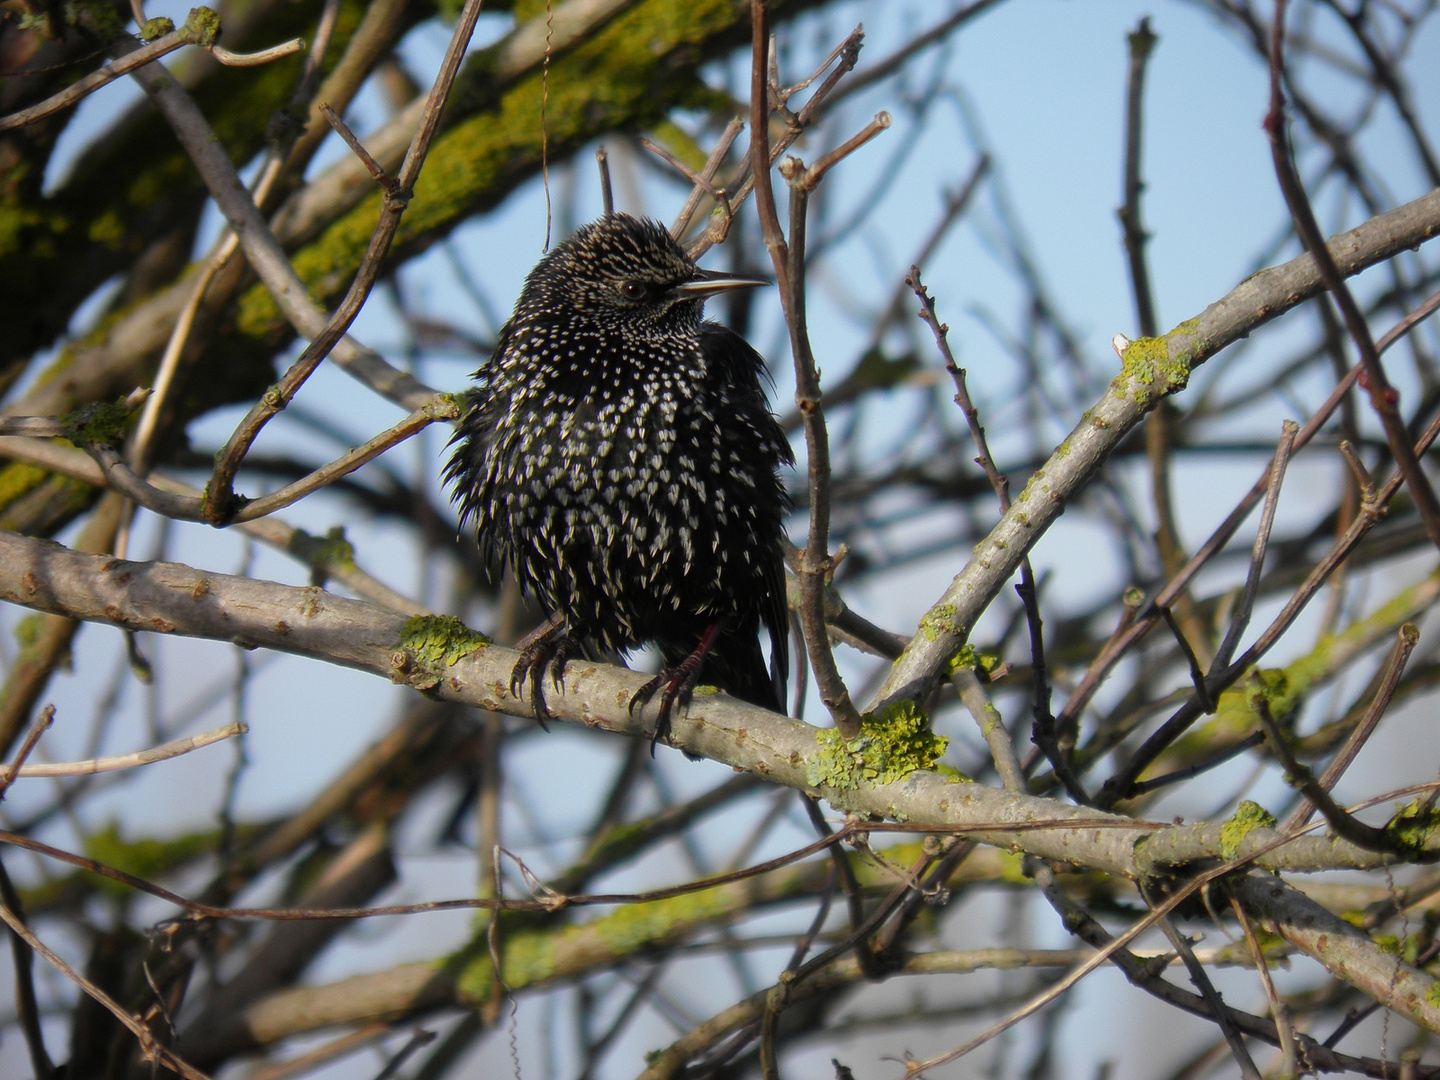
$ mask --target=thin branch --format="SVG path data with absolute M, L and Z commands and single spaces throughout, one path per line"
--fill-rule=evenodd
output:
M 1263 571 L 1280 490 L 1294 446 L 1299 427 L 1294 421 L 1287 420 L 1282 423 L 1282 433 L 1269 474 L 1265 499 L 1244 587 L 1224 639 L 1216 653 L 1210 674 L 1220 671 L 1228 664 L 1249 624 Z
M 744 128 L 744 121 L 739 117 L 733 117 L 726 126 L 699 175 L 698 180 L 703 180 L 704 186 L 697 181 L 671 226 L 670 233 L 678 239 L 687 230 L 704 194 L 712 187 L 714 178 L 735 140 Z M 727 199 L 722 205 L 730 212 L 729 204 Z
M 38 121 L 75 104 L 90 94 L 113 81 L 188 44 L 198 44 L 213 36 L 213 30 L 207 33 L 200 24 L 188 21 L 184 26 L 148 44 L 143 44 L 128 36 L 120 38 L 113 47 L 119 57 L 36 105 L 0 118 L 0 132 L 16 129 Z
M 389 178 L 384 168 L 374 159 L 342 117 L 328 104 L 320 104 L 319 111 L 329 125 L 342 139 L 359 160 L 363 163 L 375 181 L 384 189 L 392 186 L 394 182 Z
M 722 190 L 716 188 L 708 177 L 702 173 L 697 174 L 682 161 L 663 147 L 642 135 L 638 140 L 643 148 L 662 160 L 693 185 L 715 200 L 728 215 L 730 211 L 728 203 Z
M 1259 686 L 1257 676 L 1257 687 L 1250 695 L 1250 704 L 1265 732 L 1267 744 L 1284 769 L 1287 783 L 1298 789 L 1321 814 L 1336 833 L 1353 844 L 1364 849 L 1388 854 L 1405 855 L 1385 829 L 1369 826 L 1350 815 L 1333 800 L 1327 791 L 1316 782 L 1311 772 L 1296 759 L 1284 735 L 1271 713 L 1263 686 Z
M 826 173 L 837 164 L 891 126 L 892 120 L 890 112 L 881 110 L 860 131 L 823 156 L 807 169 L 793 177 L 786 177 L 793 189 L 798 186 L 812 193 Z
M 1177 931 L 1169 918 L 1161 918 L 1158 924 L 1182 960 L 1193 984 L 1209 1006 L 1244 1080 L 1262 1080 L 1262 1076 L 1247 1048 L 1242 1037 L 1220 995 L 1195 955 L 1190 942 Z
M 308 292 L 238 175 L 222 143 L 192 99 L 161 64 L 148 64 L 133 74 L 176 133 L 236 236 L 251 266 L 274 297 L 280 310 L 302 336 L 314 338 L 323 333 L 331 321 L 309 297 Z M 336 363 L 379 393 L 413 409 L 435 393 L 405 372 L 398 371 L 374 353 L 347 339 L 335 348 Z
M 282 509 L 356 471 L 393 447 L 411 438 L 434 423 L 459 419 L 460 407 L 451 395 L 440 395 L 432 402 L 414 411 L 402 421 L 307 476 L 260 498 L 248 501 L 230 519 L 236 523 L 253 521 Z
M 1327 793 L 1331 790 L 1368 740 L 1392 699 L 1406 664 L 1419 639 L 1417 627 L 1407 623 L 1400 627 L 1394 644 L 1384 664 L 1375 693 L 1365 713 L 1317 782 L 1319 788 Z M 1296 833 L 1307 824 L 1316 809 L 1315 804 L 1307 799 L 1296 808 L 1281 828 L 1282 833 Z
M 824 71 L 838 54 L 839 62 L 797 115 L 787 115 L 785 131 L 771 147 L 768 140 L 768 125 L 759 142 L 754 141 L 753 130 L 751 149 L 739 174 L 726 185 L 726 191 L 733 191 L 730 200 L 732 211 L 737 211 L 755 188 L 757 175 L 755 165 L 758 159 L 773 166 L 787 150 L 819 116 L 839 81 L 854 68 L 864 36 L 862 28 L 857 27 L 817 71 Z M 710 225 L 686 248 L 690 257 L 697 260 L 711 247 L 725 240 L 733 217 L 722 217 L 711 219 Z M 751 122 L 753 127 L 756 115 L 754 89 L 756 77 L 752 74 Z M 760 87 L 767 87 L 768 81 L 763 73 L 758 77 Z M 769 185 L 768 170 L 762 165 L 758 173 L 765 175 L 765 183 Z M 756 145 L 765 146 L 769 152 L 756 155 Z M 770 215 L 774 215 L 773 191 L 770 203 Z M 754 48 L 752 7 L 752 57 Z M 767 111 L 761 119 L 769 120 Z M 762 232 L 765 216 L 762 212 Z
M 1205 684 L 1205 673 L 1188 639 L 1176 620 L 1170 608 L 1166 607 L 1160 609 L 1162 617 L 1171 631 L 1187 662 L 1192 684 L 1200 700 L 1203 711 L 1208 715 L 1214 711 L 1215 705 Z
M 1072 692 L 1058 719 L 1060 725 L 1074 724 L 1113 665 L 1147 634 L 1161 619 L 1161 612 L 1180 597 L 1196 574 L 1225 547 L 1253 508 L 1267 492 L 1275 462 L 1273 456 L 1254 484 L 1179 573 L 1170 579 L 1161 590 L 1130 618 L 1123 620 L 1089 665 L 1081 681 Z M 1361 369 L 1355 367 L 1341 380 L 1322 405 L 1300 430 L 1293 443 L 1292 453 L 1306 445 L 1322 428 L 1347 395 Z
M 30 764 L 11 769 L 18 778 L 56 777 L 90 775 L 132 768 L 176 757 L 215 743 L 246 733 L 249 729 L 243 721 L 236 721 L 222 727 L 196 735 L 175 740 L 143 751 L 72 762 Z
M 17 937 L 22 938 L 32 950 L 38 953 L 89 997 L 108 1011 L 135 1036 L 140 1045 L 141 1059 L 146 1062 L 155 1062 L 175 1071 L 187 1080 L 210 1080 L 206 1075 L 193 1067 L 156 1040 L 149 1028 L 93 983 L 75 970 L 39 940 L 25 925 L 7 904 L 0 904 L 0 917 Z
M 979 729 L 989 748 L 997 772 L 1006 791 L 1024 793 L 1028 790 L 1025 775 L 1015 754 L 1013 740 L 999 712 L 990 700 L 974 671 L 964 667 L 957 667 L 951 678 L 964 705 Z
M 1253 732 L 1240 741 L 1210 757 L 1184 768 L 1133 784 L 1130 789 L 1131 797 L 1135 798 L 1194 777 L 1217 767 L 1264 742 L 1266 738 L 1262 732 Z
M 778 221 L 770 173 L 767 123 L 769 114 L 768 0 L 752 0 L 751 136 L 750 161 L 762 231 L 774 267 L 791 346 L 796 381 L 795 402 L 803 418 L 807 455 L 807 477 L 810 510 L 808 536 L 797 570 L 801 601 L 798 613 L 817 689 L 835 724 L 848 741 L 861 734 L 861 720 L 836 666 L 825 620 L 824 588 L 833 574 L 835 563 L 829 552 L 830 508 L 830 453 L 818 372 L 806 325 L 805 272 L 805 243 L 808 196 L 824 171 L 811 175 L 797 159 L 787 159 L 780 169 L 790 185 L 790 235 L 788 243 Z M 853 150 L 867 139 L 850 139 Z M 833 73 L 817 96 L 838 77 Z
M 223 524 L 238 524 L 255 521 L 286 507 L 358 470 L 391 448 L 419 433 L 432 423 L 459 418 L 459 406 L 451 395 L 439 395 L 428 404 L 416 410 L 403 420 L 337 459 L 294 482 L 260 498 L 244 502 Z M 142 479 L 127 465 L 112 447 L 92 444 L 84 447 L 100 466 L 107 485 L 148 510 L 176 520 L 214 523 L 207 513 L 204 497 L 178 494 Z
M 1301 1073 L 1294 1030 L 1291 1024 L 1288 1010 L 1277 994 L 1270 973 L 1267 958 L 1243 906 L 1233 894 L 1230 898 L 1230 904 L 1237 917 L 1254 960 L 1276 1027 L 1284 1062 L 1286 1076 L 1299 1077 Z
M 1127 72 L 1124 171 L 1124 201 L 1117 214 L 1121 223 L 1140 335 L 1153 338 L 1159 331 L 1144 247 L 1150 238 L 1142 223 L 1140 202 L 1144 184 L 1141 176 L 1142 152 L 1144 82 L 1149 59 L 1159 37 L 1152 32 L 1148 15 L 1142 18 L 1134 31 L 1128 35 L 1129 61 Z
M 332 579 L 373 602 L 409 614 L 428 614 L 428 609 L 391 588 L 358 567 L 342 536 L 338 547 L 332 537 L 316 537 L 272 517 L 238 523 L 234 528 L 308 564 L 316 581 Z M 97 461 L 85 452 L 42 440 L 0 437 L 0 457 L 26 462 L 101 488 L 108 484 L 107 474 Z M 199 513 L 201 490 L 164 475 L 156 475 L 143 484 L 131 483 L 132 490 L 148 500 L 154 490 L 177 499 L 174 509 L 179 520 L 199 520 L 184 514 Z M 119 461 L 110 450 L 103 455 L 112 465 Z M 118 468 L 108 475 L 125 477 L 128 471 Z
M 1141 350 L 1128 349 L 1125 368 L 1046 463 L 1031 477 L 1024 506 L 1019 500 L 979 544 L 971 558 L 931 607 L 937 633 L 916 636 L 887 674 L 869 712 L 901 699 L 922 700 L 942 677 L 944 666 L 968 637 L 972 627 L 1036 541 L 1048 530 L 1067 504 L 1151 407 L 1187 385 L 1190 372 L 1223 348 L 1322 290 L 1323 282 L 1310 256 L 1252 275 L 1223 298 Z M 1433 237 L 1440 228 L 1440 194 L 1438 190 L 1333 239 L 1333 255 L 1347 276 Z
M 33 979 L 34 950 L 26 940 L 17 933 L 11 932 L 12 961 L 15 972 L 16 990 L 16 1010 L 20 1027 L 26 1042 L 36 1080 L 52 1080 L 55 1074 L 55 1067 L 46 1049 L 39 1007 Z M 13 885 L 4 864 L 0 860 L 0 900 L 23 924 L 24 915 L 20 897 Z
M 1365 506 L 1323 559 L 1317 563 L 1269 626 L 1240 658 L 1223 671 L 1206 679 L 1211 699 L 1240 679 L 1283 635 L 1313 597 L 1350 555 L 1363 537 L 1383 515 L 1383 509 L 1399 490 L 1404 478 L 1398 467 L 1377 495 L 1375 503 Z M 1127 797 L 1132 784 L 1150 763 L 1201 715 L 1198 700 L 1192 697 L 1145 740 L 1126 762 L 1105 784 L 1097 800 L 1099 806 L 1108 807 Z M 1423 455 L 1440 435 L 1440 415 L 1436 416 L 1415 444 L 1415 456 Z
M 14 759 L 0 774 L 0 798 L 4 794 L 26 767 L 24 763 L 34 749 L 42 735 L 52 725 L 55 713 L 55 705 L 46 705 L 36 719 Z
M 1430 541 L 1440 548 L 1440 501 L 1413 452 L 1397 404 L 1399 395 L 1389 382 L 1367 324 L 1325 242 L 1302 182 L 1296 173 L 1285 114 L 1284 72 L 1284 23 L 1287 0 L 1275 0 L 1270 59 L 1270 106 L 1264 126 L 1271 143 L 1275 172 L 1299 236 L 1341 312 L 1364 368 L 1371 404 L 1384 428 L 1390 451 L 1409 490 Z
M 1046 672 L 1042 625 L 1032 567 L 1027 555 L 1020 563 L 1021 581 L 1016 587 L 1025 610 L 1031 645 L 1033 694 L 1032 705 L 1032 738 L 1044 754 L 1071 797 L 1080 805 L 1088 805 L 1090 798 L 1059 745 L 1056 723 L 1050 708 L 1051 697 Z M 949 326 L 939 321 L 935 304 L 921 278 L 918 265 L 913 265 L 905 280 L 920 301 L 919 316 L 930 328 L 955 388 L 954 400 L 964 416 L 977 454 L 974 460 L 981 466 L 996 494 L 1002 516 L 1011 510 L 1008 478 L 995 466 L 984 430 L 968 390 L 966 371 L 958 366 L 948 340 Z
M 202 506 L 204 520 L 222 525 L 236 516 L 234 480 L 243 458 L 267 422 L 286 407 L 321 362 L 336 348 L 369 296 L 413 194 L 415 182 L 427 156 L 484 0 L 466 0 L 425 106 L 425 110 L 393 184 L 383 185 L 382 209 L 367 250 L 353 281 L 336 310 L 277 384 L 260 399 L 239 424 L 217 458 Z
M 607 152 L 603 144 L 596 148 L 595 155 L 600 179 L 603 214 L 608 217 L 614 214 L 614 201 L 611 175 L 609 167 Z
M 216 60 L 226 67 L 244 67 L 261 66 L 305 50 L 305 41 L 299 37 L 264 50 L 245 54 L 234 53 L 218 45 L 211 46 L 209 50 Z

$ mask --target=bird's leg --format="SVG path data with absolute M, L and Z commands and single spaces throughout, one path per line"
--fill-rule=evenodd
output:
M 528 676 L 531 683 L 531 702 L 536 720 L 545 731 L 549 731 L 546 721 L 553 717 L 543 699 L 542 679 L 547 666 L 557 689 L 563 690 L 563 671 L 566 661 L 579 652 L 579 645 L 566 631 L 564 616 L 557 613 L 519 640 L 515 646 L 521 655 L 512 669 L 510 688 L 512 695 L 519 696 L 520 687 Z
M 644 707 L 663 685 L 664 691 L 661 697 L 659 714 L 651 741 L 651 753 L 653 757 L 656 742 L 669 737 L 673 707 L 677 702 L 683 707 L 689 700 L 698 682 L 700 667 L 712 647 L 721 628 L 720 623 L 708 626 L 695 650 L 677 667 L 666 669 L 639 689 L 633 696 L 628 707 L 632 715 L 637 707 Z

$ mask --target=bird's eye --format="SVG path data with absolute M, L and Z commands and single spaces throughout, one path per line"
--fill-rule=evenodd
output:
M 625 297 L 630 300 L 635 301 L 643 300 L 647 294 L 646 286 L 642 282 L 634 281 L 630 281 L 623 284 L 622 291 Z

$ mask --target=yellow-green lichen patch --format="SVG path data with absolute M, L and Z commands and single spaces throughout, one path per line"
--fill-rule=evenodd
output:
M 1220 827 L 1220 856 L 1227 861 L 1234 859 L 1247 835 L 1258 828 L 1275 828 L 1276 818 L 1267 810 L 1251 800 L 1243 800 L 1234 815 Z
M 1373 935 L 1373 941 L 1382 952 L 1396 957 L 1409 964 L 1415 964 L 1422 952 L 1430 943 L 1430 934 L 1418 932 L 1402 938 L 1393 934 Z
M 221 21 L 215 10 L 202 6 L 191 9 L 187 17 L 184 30 L 189 40 L 203 47 L 213 45 L 218 38 L 221 31 Z
M 140 29 L 140 38 L 147 42 L 152 42 L 174 31 L 175 27 L 171 19 L 162 16 L 153 18 L 147 20 Z
M 1425 1002 L 1433 1007 L 1440 1007 L 1440 982 L 1433 983 L 1425 995 Z
M 921 618 L 918 629 L 920 634 L 928 641 L 936 641 L 943 635 L 954 635 L 957 631 L 955 622 L 956 608 L 954 604 L 938 604 Z
M 879 714 L 867 714 L 863 717 L 861 734 L 848 742 L 838 729 L 823 729 L 817 734 L 818 751 L 806 758 L 806 781 L 811 787 L 853 791 L 863 783 L 879 785 L 893 783 L 918 770 L 933 769 L 948 745 L 948 738 L 933 733 L 927 712 L 911 701 L 906 700 L 890 705 Z
M 468 627 L 455 616 L 416 615 L 408 619 L 402 627 L 400 646 L 428 667 L 448 667 L 489 645 L 492 641 L 488 637 Z
M 517 990 L 555 977 L 562 965 L 575 966 L 583 955 L 591 961 L 632 956 L 671 937 L 682 930 L 732 914 L 746 899 L 745 891 L 731 887 L 721 886 L 652 902 L 623 905 L 593 921 L 556 930 L 520 930 L 501 934 L 502 976 L 507 987 Z M 472 1002 L 486 1001 L 493 984 L 493 963 L 483 940 L 468 948 L 458 962 L 462 965 L 456 977 L 463 999 Z
M 516 990 L 550 978 L 556 969 L 557 934 L 531 930 L 501 933 L 501 968 L 505 985 Z M 458 966 L 455 981 L 461 1000 L 473 1005 L 487 1001 L 495 987 L 495 973 L 490 953 L 483 940 L 470 946 L 460 955 L 436 963 L 436 968 Z
M 1168 338 L 1146 337 L 1131 342 L 1122 353 L 1122 382 L 1135 387 L 1137 403 L 1146 408 L 1153 400 L 1183 389 L 1188 383 L 1190 367 L 1184 355 L 1171 358 Z
M 947 664 L 947 675 L 953 675 L 957 670 L 964 669 L 972 670 L 988 679 L 990 675 L 1000 667 L 1002 662 L 999 656 L 980 652 L 973 645 L 965 644 Z
M 1426 799 L 1417 798 L 1401 808 L 1385 827 L 1387 836 L 1398 852 L 1413 857 L 1418 857 L 1432 849 L 1431 838 L 1440 822 L 1440 808 L 1430 805 Z

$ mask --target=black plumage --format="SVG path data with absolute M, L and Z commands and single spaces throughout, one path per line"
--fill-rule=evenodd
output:
M 659 223 L 614 213 L 583 227 L 544 257 L 532 271 L 489 362 L 476 373 L 476 388 L 445 475 L 465 521 L 474 523 L 484 557 L 513 568 L 522 586 L 554 615 L 523 643 L 511 691 L 530 676 L 536 715 L 546 718 L 539 682 L 547 665 L 558 685 L 565 660 L 583 651 L 628 651 L 645 642 L 656 643 L 667 668 L 631 701 L 632 710 L 663 690 L 654 738 L 667 737 L 671 711 L 702 681 L 758 705 L 781 711 L 788 666 L 782 539 L 787 498 L 778 471 L 794 459 L 765 398 L 765 361 L 737 333 L 701 317 L 706 296 L 763 282 L 700 270 Z M 771 659 L 768 671 L 758 637 L 761 624 L 769 632 Z

